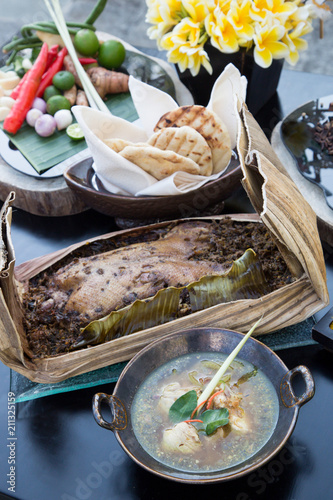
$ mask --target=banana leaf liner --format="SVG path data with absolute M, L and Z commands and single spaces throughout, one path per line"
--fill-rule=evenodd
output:
M 52 383 L 131 358 L 142 348 L 154 340 L 168 334 L 195 327 L 221 327 L 246 332 L 260 316 L 264 316 L 255 335 L 268 333 L 304 320 L 328 304 L 325 264 L 315 214 L 289 177 L 259 126 L 244 104 L 239 103 L 237 148 L 243 173 L 243 185 L 257 213 L 207 217 L 200 220 L 220 220 L 226 217 L 239 221 L 249 221 L 265 225 L 271 234 L 293 277 L 293 282 L 268 293 L 247 298 L 237 293 L 227 302 L 211 304 L 204 293 L 201 297 L 196 293 L 202 290 L 200 282 L 191 284 L 192 294 L 198 301 L 198 311 L 195 306 L 191 314 L 175 319 L 170 312 L 160 313 L 172 299 L 171 290 L 167 289 L 144 301 L 137 301 L 128 307 L 129 315 L 120 317 L 118 312 L 87 326 L 83 332 L 90 341 L 88 346 L 63 354 L 36 359 L 31 355 L 23 325 L 22 290 L 24 282 L 37 275 L 87 243 L 114 238 L 124 234 L 141 234 L 153 227 L 158 228 L 166 226 L 167 222 L 108 234 L 76 244 L 62 250 L 30 261 L 15 267 L 15 256 L 10 234 L 13 192 L 8 198 L 1 210 L 0 247 L 0 358 L 2 362 L 31 380 L 42 383 Z M 253 279 L 258 285 L 258 291 L 264 286 L 249 253 L 232 266 L 237 272 L 248 258 L 253 266 Z M 96 335 L 104 339 L 102 344 L 91 345 Z M 166 323 L 155 325 L 164 314 Z M 147 308 L 147 317 L 142 319 L 142 308 Z M 212 284 L 204 282 L 204 286 L 208 289 Z M 113 339 L 115 328 L 119 337 Z M 203 302 L 205 308 L 200 310 Z M 82 346 L 88 343 L 83 340 Z

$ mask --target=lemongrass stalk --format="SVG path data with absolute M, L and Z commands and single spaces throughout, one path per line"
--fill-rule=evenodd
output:
M 73 61 L 75 68 L 80 79 L 90 105 L 92 107 L 108 113 L 110 112 L 103 100 L 99 95 L 79 61 L 71 38 L 58 0 L 52 0 L 53 8 L 48 0 L 44 0 L 47 8 L 57 28 Z
M 202 393 L 198 400 L 198 406 L 200 406 L 203 402 L 207 400 L 214 390 L 218 383 L 237 355 L 261 321 L 262 317 L 251 327 L 249 331 L 234 349 L 229 355 L 212 379 L 208 384 Z

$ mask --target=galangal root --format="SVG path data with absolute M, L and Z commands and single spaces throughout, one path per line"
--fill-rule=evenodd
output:
M 121 72 L 111 71 L 101 67 L 91 67 L 86 71 L 93 84 L 101 98 L 104 99 L 106 95 L 127 92 L 129 91 L 128 82 L 129 76 Z M 79 77 L 76 71 L 71 57 L 67 55 L 64 60 L 64 66 L 66 70 L 71 72 L 74 76 L 76 85 L 82 88 L 82 85 Z

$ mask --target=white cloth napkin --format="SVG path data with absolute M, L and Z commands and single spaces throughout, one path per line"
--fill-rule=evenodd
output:
M 139 117 L 137 122 L 131 123 L 119 117 L 83 106 L 76 106 L 72 109 L 75 116 L 84 133 L 87 144 L 94 161 L 93 168 L 106 189 L 112 193 L 119 194 L 140 196 L 147 195 L 157 195 L 162 196 L 180 194 L 198 188 L 207 182 L 220 176 L 223 172 L 207 177 L 179 172 L 159 181 L 136 165 L 121 156 L 108 147 L 102 140 L 114 138 L 122 139 L 132 142 L 146 142 L 153 133 L 154 127 L 162 115 L 178 107 L 173 98 L 164 92 L 140 81 L 130 76 L 129 81 L 130 92 Z M 245 100 L 247 81 L 233 65 L 229 64 L 215 83 L 207 108 L 212 110 L 222 119 L 230 134 L 232 150 L 236 145 L 237 129 L 236 108 L 238 99 Z

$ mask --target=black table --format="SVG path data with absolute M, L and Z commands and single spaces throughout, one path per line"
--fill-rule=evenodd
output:
M 106 384 L 93 388 L 64 393 L 16 404 L 15 441 L 8 434 L 8 393 L 10 385 L 10 370 L 1 363 L 0 414 L 0 499 L 10 497 L 22 500 L 114 500 L 202 498 L 223 498 L 229 500 L 251 500 L 256 499 L 287 500 L 333 499 L 332 455 L 333 439 L 332 418 L 333 409 L 332 386 L 333 379 L 332 364 L 333 354 L 316 345 L 280 350 L 278 354 L 290 369 L 303 363 L 312 371 L 316 385 L 316 396 L 302 408 L 294 433 L 280 453 L 264 467 L 238 480 L 207 486 L 191 486 L 164 480 L 150 474 L 134 464 L 120 448 L 113 434 L 97 426 L 92 416 L 91 401 L 93 394 L 101 390 L 112 394 L 113 384 Z M 14 208 L 12 234 L 18 264 L 29 259 L 96 235 L 111 231 L 116 228 L 113 219 L 91 211 L 70 217 L 48 219 L 34 216 Z M 333 90 L 333 77 L 289 71 L 283 71 L 277 94 L 257 117 L 267 134 L 283 116 L 299 105 L 318 96 L 329 95 Z M 225 212 L 242 211 L 249 206 L 240 189 L 226 204 Z M 325 247 L 329 287 L 333 270 L 332 249 Z M 7 459 L 15 457 L 15 493 L 10 492 L 10 465 Z M 321 317 L 327 308 L 316 316 Z

